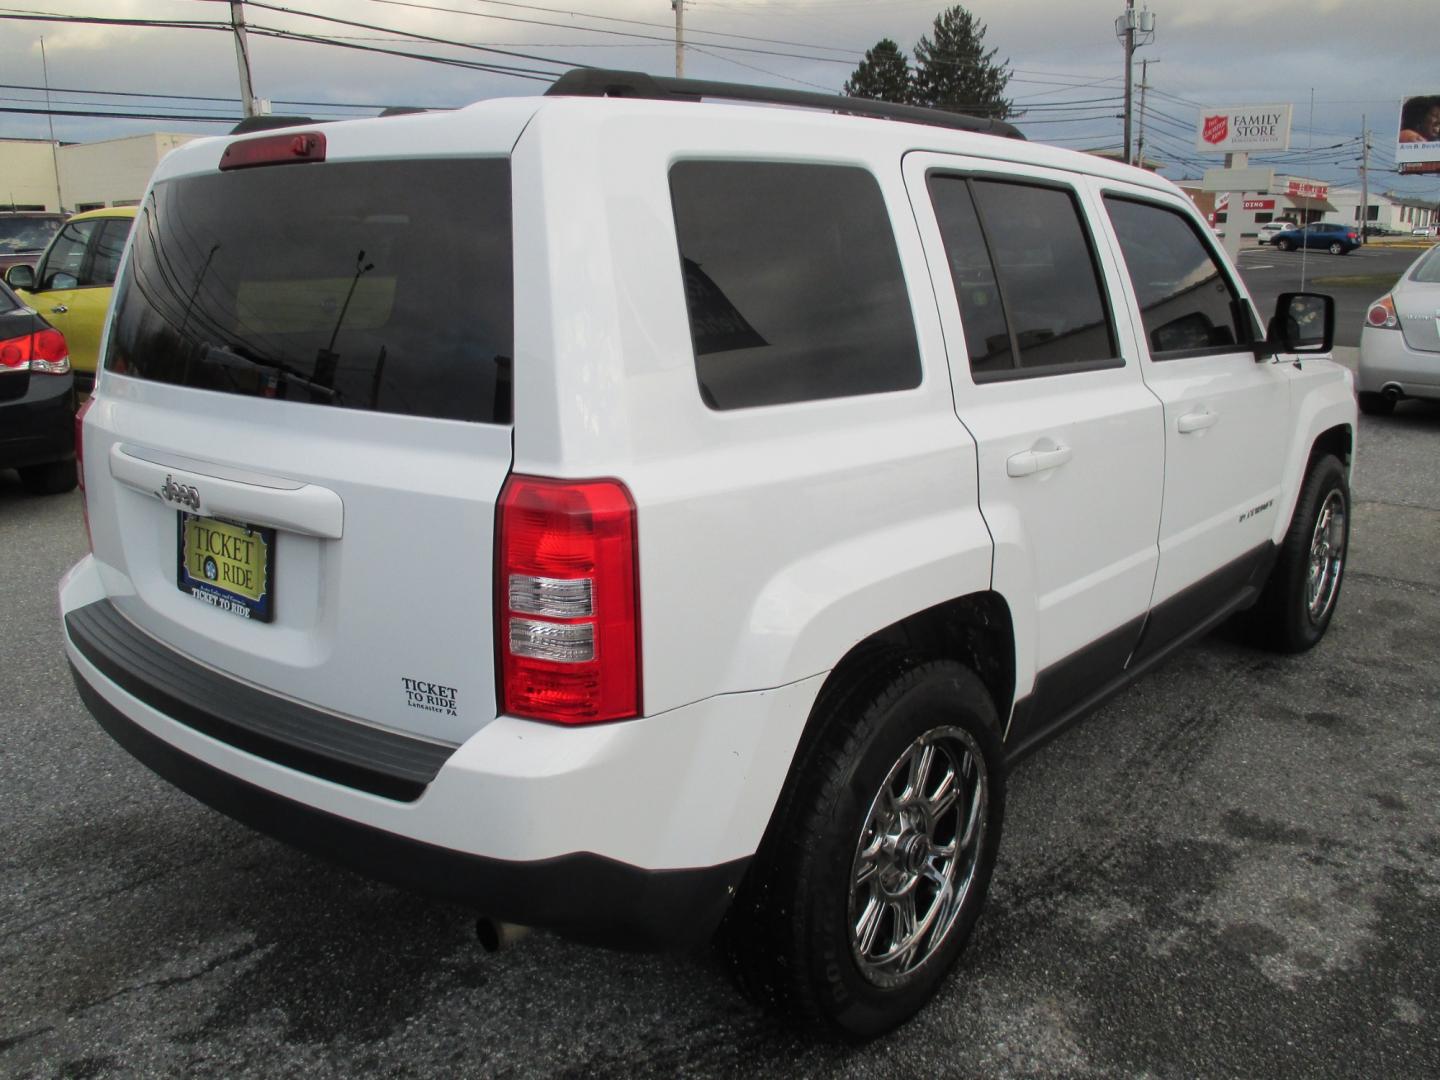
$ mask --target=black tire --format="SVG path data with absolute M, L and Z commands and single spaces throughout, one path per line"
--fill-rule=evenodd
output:
M 856 1041 L 875 1037 L 907 1020 L 927 1002 L 953 965 L 981 912 L 994 864 L 1003 821 L 1005 784 L 997 709 L 976 674 L 954 661 L 913 661 L 894 653 L 874 657 L 861 674 L 823 695 L 813 722 L 822 726 L 802 745 L 769 830 L 723 929 L 720 940 L 742 989 L 761 1006 L 822 1035 Z M 927 745 L 941 770 L 936 780 L 934 763 L 921 776 L 916 799 L 910 785 L 894 790 L 910 760 L 922 761 Z M 972 819 L 978 824 L 947 842 L 954 852 L 946 868 L 936 838 Z M 903 932 L 905 897 L 896 895 L 907 873 L 913 881 L 908 903 L 910 934 Z M 952 779 L 962 794 L 937 814 L 938 797 Z M 857 941 L 857 906 L 865 896 L 858 926 L 868 927 L 869 946 Z M 936 886 L 948 874 L 961 884 L 947 891 Z
M 1275 246 L 1279 247 L 1282 250 L 1288 252 L 1295 250 L 1294 242 L 1287 239 L 1275 241 Z
M 1396 402 L 1392 397 L 1384 394 L 1362 391 L 1357 394 L 1359 408 L 1362 413 L 1374 416 L 1384 416 L 1393 413 Z
M 1310 649 L 1323 637 L 1338 604 L 1348 549 L 1350 514 L 1350 493 L 1344 468 L 1338 459 L 1328 453 L 1312 462 L 1270 578 L 1248 620 L 1251 642 L 1261 647 L 1281 653 L 1298 653 Z M 1327 509 L 1331 514 L 1322 556 L 1318 525 Z M 1322 560 L 1325 570 L 1312 582 L 1312 561 Z
M 1348 252 L 1345 246 L 1338 242 L 1332 242 L 1329 246 L 1329 252 L 1333 255 L 1343 255 L 1348 253 Z
M 24 489 L 31 494 L 42 495 L 66 493 L 73 490 L 77 485 L 76 465 L 74 461 L 60 461 L 22 468 L 18 470 Z

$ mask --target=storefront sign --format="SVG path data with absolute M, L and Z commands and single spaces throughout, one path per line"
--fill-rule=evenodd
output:
M 1205 109 L 1200 112 L 1195 145 L 1200 151 L 1243 152 L 1265 150 L 1284 150 L 1289 148 L 1292 105 L 1251 105 Z
M 1243 209 L 1255 211 L 1273 211 L 1275 208 L 1275 201 L 1272 197 L 1271 199 L 1247 199 L 1243 201 Z
M 1287 184 L 1286 192 L 1287 196 L 1323 200 L 1328 197 L 1328 184 L 1319 182 L 1295 179 L 1290 179 Z

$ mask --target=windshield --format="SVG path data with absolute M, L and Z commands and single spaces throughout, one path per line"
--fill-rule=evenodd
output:
M 105 368 L 120 374 L 212 391 L 447 419 L 509 424 L 513 310 L 509 164 L 504 158 L 290 165 L 247 169 L 167 181 L 156 186 L 135 223 L 129 262 L 120 282 Z
M 43 250 L 59 230 L 61 223 L 60 218 L 9 218 L 0 216 L 0 254 L 38 253 Z

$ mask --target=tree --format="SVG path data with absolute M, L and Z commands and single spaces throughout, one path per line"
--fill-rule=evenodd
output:
M 905 104 L 913 101 L 913 77 L 908 58 L 893 40 L 886 38 L 867 51 L 863 60 L 843 87 L 843 93 L 847 96 Z
M 955 5 L 940 13 L 933 22 L 933 37 L 922 37 L 915 49 L 916 64 L 913 78 L 913 102 L 960 113 L 1004 119 L 1010 115 L 1013 103 L 1003 96 L 1011 76 L 1007 68 L 1009 61 L 993 62 L 998 49 L 984 50 L 986 26 L 961 6 Z

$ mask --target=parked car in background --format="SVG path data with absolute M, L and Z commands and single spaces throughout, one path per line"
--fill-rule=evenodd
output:
M 1279 233 L 1296 228 L 1295 223 L 1281 220 L 1265 223 L 1259 227 L 1258 242 L 1263 245 L 1269 243 Z
M 1365 225 L 1363 231 L 1365 236 L 1379 236 L 1384 237 L 1401 235 L 1401 231 L 1388 226 L 1373 223 Z
M 1403 397 L 1440 400 L 1440 270 L 1440 247 L 1432 247 L 1415 261 L 1389 293 L 1376 300 L 1369 308 L 1361 335 L 1357 388 L 1360 409 L 1371 415 L 1389 414 Z
M 1297 227 L 1278 232 L 1272 239 L 1273 245 L 1280 250 L 1291 251 L 1301 247 L 1324 249 L 1335 255 L 1346 255 L 1362 244 L 1356 227 L 1319 222 L 1302 227 Z
M 65 220 L 63 215 L 56 213 L 22 212 L 0 212 L 0 273 L 13 265 L 35 261 L 59 231 Z
M 38 495 L 72 491 L 78 481 L 74 462 L 75 398 L 65 337 L 24 304 L 7 286 L 0 284 L 0 469 L 17 469 L 25 489 Z
M 132 207 L 115 207 L 73 215 L 58 233 L 35 265 L 17 264 L 5 272 L 5 280 L 19 296 L 66 336 L 71 352 L 70 360 L 78 390 L 88 393 L 94 382 L 99 342 L 122 253 L 137 211 Z
M 1437 226 L 1423 226 L 1417 227 L 1411 230 L 1411 235 L 1416 236 L 1433 236 L 1437 235 Z

